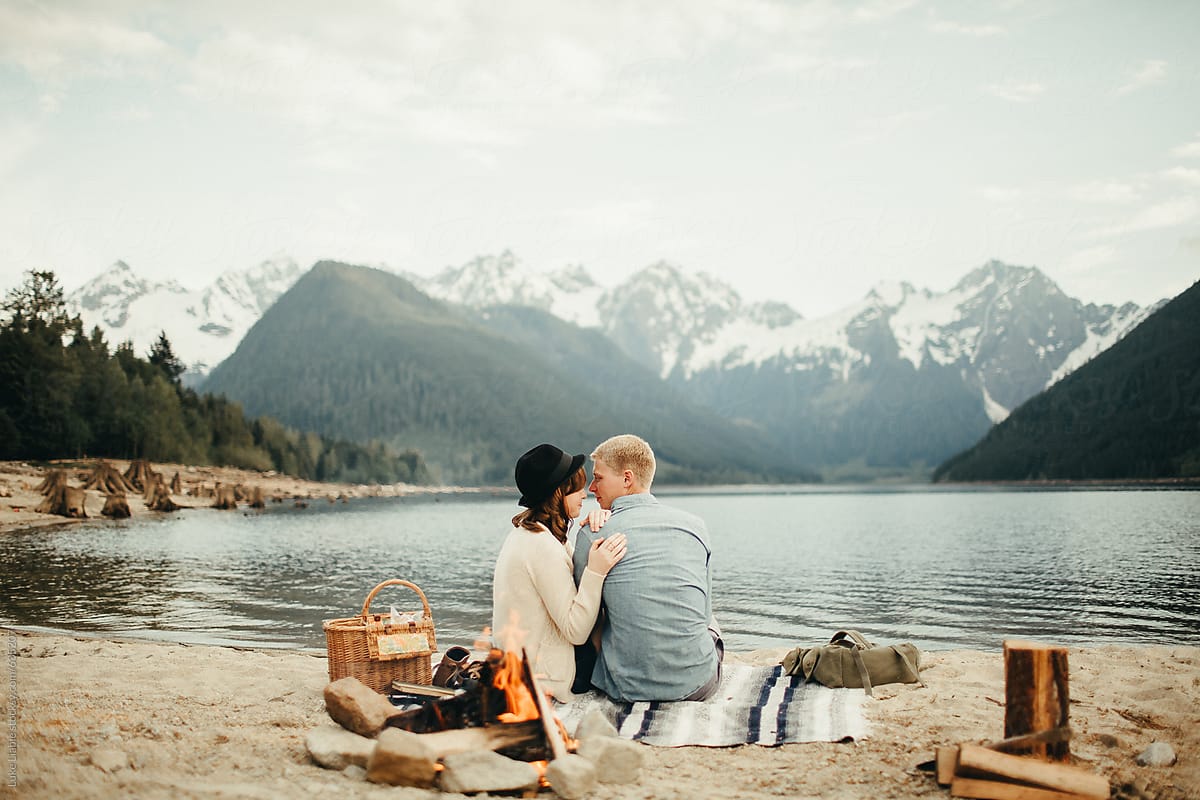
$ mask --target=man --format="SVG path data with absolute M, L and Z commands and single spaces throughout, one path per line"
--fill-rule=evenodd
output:
M 629 434 L 609 438 L 593 451 L 593 480 L 589 487 L 604 511 L 593 512 L 595 524 L 604 523 L 603 535 L 585 524 L 578 533 L 574 557 L 575 580 L 581 579 L 593 539 L 619 531 L 626 535 L 627 555 L 610 570 L 602 591 L 601 646 L 591 673 L 591 684 L 616 700 L 637 701 L 703 700 L 713 693 L 719 681 L 723 647 L 712 612 L 710 550 L 705 523 L 693 515 L 661 504 L 650 492 L 656 466 L 653 451 L 643 439 Z

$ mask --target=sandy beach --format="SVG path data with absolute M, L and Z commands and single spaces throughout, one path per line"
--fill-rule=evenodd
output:
M 325 658 L 306 653 L 79 637 L 4 631 L 7 705 L 15 701 L 16 785 L 5 790 L 18 797 L 213 797 L 268 798 L 287 796 L 440 797 L 436 792 L 380 786 L 311 763 L 303 739 L 314 726 L 331 725 L 321 698 L 327 678 Z M 949 792 L 917 767 L 937 745 L 1002 738 L 1003 730 L 1003 661 L 1001 652 L 947 651 L 926 654 L 923 676 L 928 684 L 877 686 L 877 699 L 866 703 L 871 734 L 863 741 L 721 748 L 647 748 L 646 767 L 636 785 L 599 785 L 595 798 L 746 798 L 775 796 L 825 798 L 949 797 Z M 1072 752 L 1078 765 L 1107 777 L 1118 798 L 1200 798 L 1200 647 L 1102 647 L 1070 650 Z M 1171 767 L 1138 767 L 1135 757 L 1154 740 L 1169 742 L 1179 757 Z M 784 649 L 730 655 L 737 660 L 773 664 Z
M 304 736 L 315 727 L 331 725 L 321 698 L 328 674 L 324 655 L 295 651 L 189 645 L 4 629 L 0 633 L 6 660 L 2 695 L 9 714 L 9 741 L 0 794 L 19 797 L 196 797 L 272 798 L 285 796 L 440 797 L 438 792 L 380 786 L 314 764 L 305 751 Z M 1004 658 L 999 646 L 993 651 L 945 651 L 925 653 L 922 675 L 928 685 L 882 685 L 865 705 L 871 733 L 862 741 L 720 748 L 646 748 L 646 767 L 635 785 L 600 785 L 595 798 L 827 798 L 950 797 L 918 764 L 932 758 L 935 746 L 1003 738 Z M 1200 798 L 1200 646 L 1070 648 L 1071 749 L 1076 765 L 1103 775 L 1120 798 Z M 209 505 L 212 500 L 187 494 L 191 488 L 220 482 L 261 486 L 265 495 L 286 502 L 335 502 L 340 498 L 443 490 L 418 487 L 322 484 L 266 473 L 156 463 L 168 481 L 179 471 L 184 491 L 175 498 L 182 505 Z M 72 521 L 34 511 L 45 468 L 0 462 L 0 532 Z M 1154 740 L 1169 743 L 1179 758 L 1174 766 L 1140 767 L 1134 759 Z M 787 648 L 728 655 L 731 661 L 777 664 Z M 86 506 L 90 517 L 98 517 L 104 498 L 90 491 Z M 151 514 L 134 493 L 128 500 L 134 517 Z M 128 462 L 112 462 L 123 473 Z

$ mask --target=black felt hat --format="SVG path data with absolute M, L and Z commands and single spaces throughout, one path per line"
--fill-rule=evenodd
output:
M 586 457 L 582 454 L 571 456 L 559 448 L 549 444 L 543 443 L 529 450 L 518 459 L 515 470 L 516 487 L 523 493 L 518 503 L 525 507 L 532 508 L 537 506 L 550 496 L 558 486 L 579 469 Z

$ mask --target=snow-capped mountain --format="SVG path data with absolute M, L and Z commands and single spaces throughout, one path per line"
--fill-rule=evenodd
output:
M 299 278 L 303 270 L 291 259 L 278 257 L 246 270 L 229 270 L 204 289 L 190 291 L 174 281 L 154 283 L 139 277 L 129 265 L 120 261 L 66 297 L 68 310 L 81 316 L 86 331 L 98 325 L 112 346 L 128 339 L 140 354 L 147 354 L 161 332 L 166 333 L 175 354 L 194 375 L 203 375 L 234 351 L 243 336 L 273 302 Z
M 501 303 L 538 306 L 568 320 L 585 319 L 576 309 L 585 306 L 595 311 L 594 323 L 631 355 L 673 381 L 687 383 L 700 374 L 745 368 L 827 372 L 846 382 L 854 371 L 882 361 L 902 360 L 918 371 L 926 364 L 955 368 L 976 394 L 989 419 L 999 422 L 1017 405 L 1107 348 L 1155 309 L 1128 304 L 1119 307 L 1087 305 L 1067 296 L 1037 268 L 1013 266 L 994 260 L 972 271 L 949 291 L 938 293 L 905 282 L 877 284 L 861 301 L 822 318 L 806 319 L 784 303 L 746 304 L 733 288 L 705 274 L 693 275 L 662 261 L 646 268 L 618 286 L 603 291 L 580 266 L 574 269 L 572 281 L 562 282 L 524 270 L 510 252 L 497 257 L 479 258 L 422 282 L 422 289 L 444 300 L 477 307 Z

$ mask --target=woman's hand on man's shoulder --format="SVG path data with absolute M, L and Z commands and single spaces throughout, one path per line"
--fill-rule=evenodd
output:
M 588 513 L 585 523 L 589 530 L 594 533 L 599 531 L 609 519 L 612 513 L 611 510 L 603 509 L 594 509 Z

